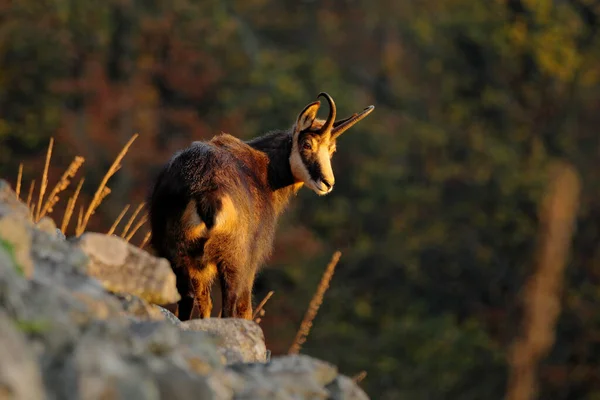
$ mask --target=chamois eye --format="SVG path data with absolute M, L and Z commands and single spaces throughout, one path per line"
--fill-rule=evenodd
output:
M 308 141 L 303 142 L 303 146 L 302 144 L 303 149 L 307 150 L 311 150 L 312 148 L 312 146 L 310 142 Z

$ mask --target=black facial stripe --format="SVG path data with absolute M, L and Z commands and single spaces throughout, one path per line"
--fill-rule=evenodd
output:
M 301 157 L 302 161 L 306 168 L 310 176 L 313 180 L 317 181 L 323 178 L 321 167 L 318 161 L 317 154 L 312 154 L 309 156 L 304 155 L 306 154 L 301 153 Z

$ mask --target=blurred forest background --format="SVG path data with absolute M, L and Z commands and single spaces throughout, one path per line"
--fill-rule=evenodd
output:
M 345 375 L 367 370 L 363 386 L 373 399 L 499 399 L 506 390 L 509 348 L 519 331 L 522 287 L 532 268 L 539 222 L 538 213 L 548 163 L 559 158 L 573 164 L 581 177 L 582 190 L 572 251 L 567 264 L 555 345 L 539 367 L 540 399 L 596 399 L 600 397 L 600 175 L 597 171 L 600 147 L 600 0 L 440 0 L 418 1 L 366 0 L 171 0 L 0 0 L 0 176 L 15 184 L 19 162 L 24 162 L 23 182 L 40 179 L 49 138 L 56 138 L 49 180 L 56 182 L 75 154 L 85 157 L 82 197 L 87 202 L 123 144 L 136 132 L 140 133 L 110 185 L 112 191 L 91 220 L 88 229 L 106 231 L 125 204 L 141 203 L 157 168 L 178 149 L 223 131 L 247 139 L 272 129 L 290 127 L 299 111 L 322 90 L 333 95 L 341 118 L 374 103 L 376 111 L 341 138 L 333 161 L 337 188 L 325 198 L 303 189 L 281 221 L 274 255 L 258 279 L 255 292 L 257 302 L 270 290 L 275 290 L 262 323 L 269 347 L 275 354 L 286 352 L 332 252 L 340 248 L 342 257 L 303 351 L 337 364 Z M 60 221 L 65 201 L 51 215 Z

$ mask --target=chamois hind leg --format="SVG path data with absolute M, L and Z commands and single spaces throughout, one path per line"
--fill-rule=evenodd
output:
M 244 318 L 250 320 L 252 319 L 253 310 L 252 303 L 252 290 L 255 278 L 255 272 L 248 274 L 245 285 L 242 289 L 238 298 L 237 308 L 237 312 L 240 318 Z
M 222 266 L 219 271 L 219 275 L 222 293 L 222 312 L 221 316 L 224 318 L 242 318 L 250 320 L 252 318 L 251 295 L 251 286 L 248 288 L 247 280 L 241 275 L 239 270 Z
M 210 318 L 212 309 L 211 288 L 213 280 L 216 275 L 216 265 L 211 263 L 206 265 L 200 269 L 197 269 L 190 271 L 191 277 L 191 283 L 194 294 L 194 303 L 199 311 L 200 318 Z

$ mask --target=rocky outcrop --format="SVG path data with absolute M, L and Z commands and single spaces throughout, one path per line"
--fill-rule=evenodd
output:
M 114 292 L 134 294 L 150 302 L 158 304 L 165 304 L 177 302 L 180 298 L 175 286 L 176 278 L 168 263 L 165 259 L 154 257 L 142 250 L 131 245 L 121 238 L 116 236 L 110 236 L 97 233 L 85 233 L 74 242 L 90 259 L 87 273 L 100 280 L 106 289 Z
M 212 318 L 208 319 L 199 319 L 187 321 L 181 324 L 181 329 L 207 332 L 212 334 L 219 339 L 219 347 L 228 364 L 238 363 L 266 362 L 267 351 L 265 346 L 264 335 L 261 328 L 255 322 L 241 319 L 223 318 Z
M 76 240 L 66 240 L 57 235 L 52 222 L 42 229 L 28 220 L 28 215 L 6 183 L 0 180 L 0 349 L 0 399 L 29 400 L 129 399 L 142 400 L 176 399 L 368 399 L 362 390 L 330 364 L 307 356 L 288 356 L 268 358 L 262 331 L 255 322 L 233 319 L 212 319 L 181 322 L 172 313 L 154 303 L 174 300 L 175 282 L 164 269 L 166 261 L 157 259 L 119 239 L 89 233 Z

